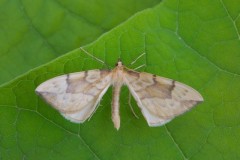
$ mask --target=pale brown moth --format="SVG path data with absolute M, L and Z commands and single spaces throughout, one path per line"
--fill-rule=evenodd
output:
M 175 117 L 187 111 L 197 104 L 203 101 L 203 97 L 194 89 L 182 83 L 169 79 L 144 72 L 137 72 L 125 67 L 119 59 L 114 70 L 91 70 L 63 75 L 50 79 L 39 85 L 36 89 L 36 93 L 55 108 L 67 119 L 73 122 L 82 123 L 87 119 L 89 119 L 96 110 L 99 104 L 101 99 L 111 84 L 113 86 L 112 103 L 112 120 L 117 131 L 120 127 L 119 102 L 119 96 L 122 85 L 127 85 L 131 94 L 132 94 L 149 126 L 159 126 L 163 125 L 171 120 Z

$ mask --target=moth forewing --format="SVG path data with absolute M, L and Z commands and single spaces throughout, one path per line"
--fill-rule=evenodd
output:
M 50 79 L 39 85 L 36 89 L 37 94 L 39 94 L 44 100 L 50 104 L 55 108 L 67 119 L 73 122 L 80 123 L 84 122 L 87 119 L 93 114 L 96 109 L 98 104 L 110 85 L 112 78 L 112 72 L 107 70 L 90 70 L 88 71 L 80 72 L 64 75 Z
M 190 87 L 186 85 L 176 81 L 151 74 L 143 72 L 139 73 L 129 69 L 125 68 L 125 77 L 124 81 L 128 87 L 131 93 L 137 102 L 138 106 L 140 107 L 143 114 L 148 123 L 149 126 L 160 126 L 168 122 L 176 116 L 181 114 L 185 112 L 191 108 L 198 103 L 203 101 L 202 97 L 197 91 Z

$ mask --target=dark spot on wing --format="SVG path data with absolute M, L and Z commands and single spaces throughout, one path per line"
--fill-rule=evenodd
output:
M 175 80 L 172 80 L 172 84 L 170 88 L 170 92 L 172 92 L 174 90 L 175 86 Z
M 157 77 L 154 73 L 153 78 L 154 83 L 156 83 L 156 77 Z
M 66 77 L 66 82 L 69 87 L 70 84 L 70 80 L 69 82 L 70 74 L 67 74 Z
M 84 77 L 87 77 L 88 75 L 88 71 L 84 71 Z
M 99 70 L 100 72 L 101 77 L 103 77 L 110 73 L 112 71 L 110 70 L 105 69 L 103 70 Z
M 128 74 L 132 75 L 138 78 L 140 77 L 140 73 L 130 70 L 126 70 Z

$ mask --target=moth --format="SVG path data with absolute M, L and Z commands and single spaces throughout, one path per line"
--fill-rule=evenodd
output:
M 73 122 L 82 123 L 91 117 L 97 109 L 101 99 L 111 85 L 113 86 L 111 108 L 112 106 L 112 119 L 114 126 L 117 130 L 120 128 L 119 101 L 119 96 L 122 85 L 127 85 L 130 92 L 136 101 L 141 111 L 149 126 L 160 126 L 165 124 L 170 121 L 175 117 L 187 111 L 197 104 L 203 101 L 203 97 L 194 89 L 180 82 L 145 72 L 138 72 L 125 67 L 120 59 L 113 70 L 101 70 L 97 69 L 80 72 L 72 73 L 56 77 L 46 81 L 38 86 L 36 89 L 36 93 L 41 96 L 44 100 L 56 109 L 67 119 Z

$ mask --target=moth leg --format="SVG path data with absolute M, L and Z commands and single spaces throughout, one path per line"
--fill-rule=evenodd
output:
M 129 94 L 128 103 L 133 114 L 138 120 L 139 118 L 136 113 L 135 113 L 133 108 L 131 104 L 131 93 L 129 91 Z

